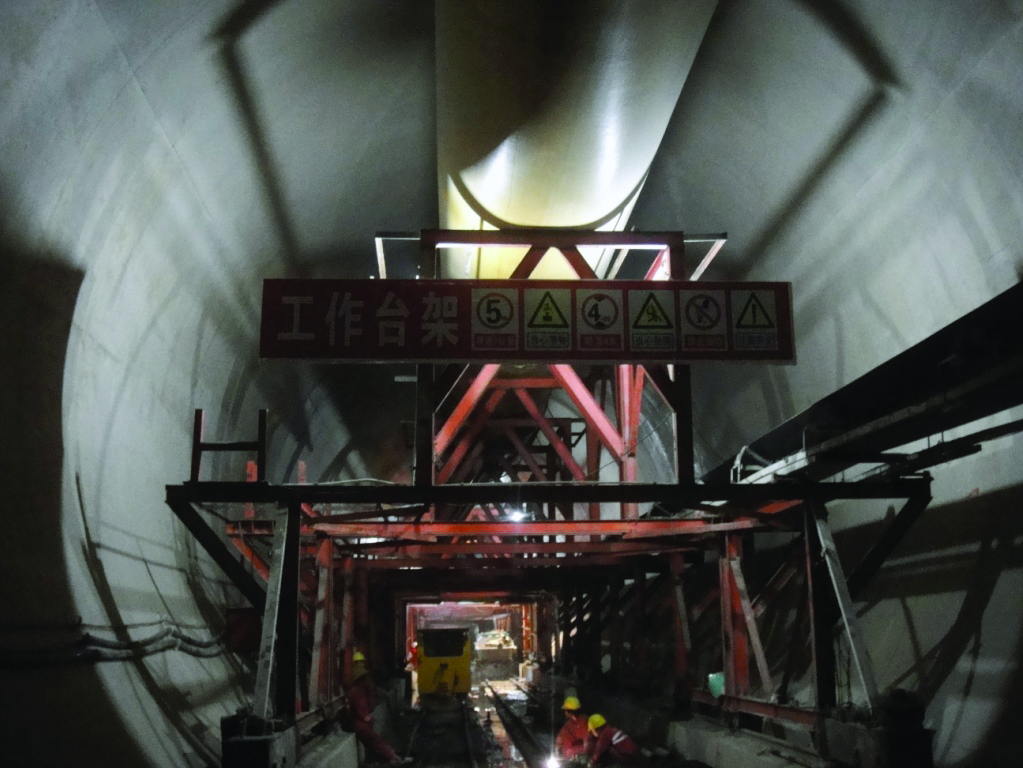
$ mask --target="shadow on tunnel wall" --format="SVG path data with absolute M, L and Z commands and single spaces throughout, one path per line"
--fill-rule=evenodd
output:
M 24 246 L 11 236 L 0 237 L 0 450 L 0 483 L 4 496 L 1 503 L 4 534 L 0 539 L 0 694 L 5 702 L 3 722 L 5 765 L 79 765 L 84 754 L 107 755 L 108 766 L 139 766 L 146 762 L 132 738 L 119 726 L 119 718 L 93 666 L 79 664 L 53 666 L 32 664 L 32 650 L 69 642 L 79 621 L 68 580 L 62 532 L 62 390 L 68 339 L 83 273 L 56 252 Z M 60 738 L 54 738 L 53 726 L 59 723 Z
M 1023 569 L 1023 484 L 927 509 L 894 553 L 892 559 L 867 586 L 861 596 L 863 613 L 885 600 L 898 600 L 903 609 L 915 661 L 893 681 L 893 685 L 917 691 L 929 706 L 944 696 L 951 704 L 929 708 L 930 717 L 951 720 L 940 724 L 955 736 L 969 706 L 997 700 L 998 707 L 972 755 L 954 764 L 943 758 L 944 746 L 935 743 L 935 763 L 961 766 L 1018 764 L 1023 714 L 1023 634 L 1017 627 L 1022 595 L 994 597 L 1005 571 Z M 918 636 L 920 615 L 915 620 L 906 602 L 914 596 L 962 594 L 962 601 L 954 615 L 927 616 L 923 619 L 949 625 L 942 638 L 929 649 L 922 648 Z M 835 536 L 847 564 L 853 564 L 883 529 L 885 522 L 851 528 Z M 995 637 L 1003 625 L 1016 628 L 1017 636 L 1012 644 Z M 1004 676 L 992 672 L 992 663 L 1004 663 Z

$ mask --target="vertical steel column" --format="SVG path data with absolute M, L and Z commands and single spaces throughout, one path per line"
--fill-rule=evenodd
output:
M 298 582 L 300 507 L 296 504 L 279 515 L 275 523 L 272 558 L 266 605 L 263 617 L 263 627 L 253 704 L 253 715 L 266 722 L 275 719 L 283 720 L 286 725 L 294 723 L 297 678 L 298 622 Z
M 192 446 L 191 457 L 190 478 L 191 482 L 198 482 L 200 478 L 201 461 L 204 432 L 204 410 L 200 409 L 195 409 L 194 413 Z
M 623 439 L 623 451 L 619 471 L 621 483 L 635 483 L 638 478 L 638 471 L 636 455 L 638 425 L 632 422 L 634 412 L 633 399 L 635 395 L 634 386 L 634 365 L 620 365 L 616 367 L 617 379 L 617 402 L 619 430 Z M 626 519 L 638 519 L 638 504 L 624 501 L 621 505 L 621 518 Z
M 417 364 L 417 377 L 415 414 L 415 453 L 413 475 L 413 484 L 418 487 L 432 486 L 434 482 L 434 367 L 429 364 Z
M 719 589 L 721 604 L 722 628 L 722 644 L 725 678 L 725 691 L 727 695 L 740 696 L 748 694 L 749 688 L 749 655 L 740 596 L 731 565 L 732 558 L 741 559 L 742 550 L 741 541 L 736 534 L 723 534 L 722 552 L 719 561 Z
M 831 629 L 833 625 L 831 605 L 826 593 L 819 586 L 827 581 L 826 567 L 823 562 L 819 538 L 814 533 L 816 527 L 812 512 L 807 508 L 804 513 L 804 539 L 806 563 L 807 592 L 810 629 L 813 682 L 817 709 L 823 713 L 837 704 L 836 687 L 836 663 Z
M 675 421 L 677 481 L 679 485 L 691 485 L 695 483 L 695 459 L 693 443 L 693 428 L 691 374 L 690 366 L 681 364 L 674 364 L 675 409 Z
M 599 439 L 592 427 L 587 426 L 585 431 L 586 439 L 586 471 L 587 479 L 591 482 L 599 481 L 601 446 Z M 599 520 L 601 515 L 601 506 L 599 502 L 590 502 L 588 510 L 589 520 Z M 577 540 L 598 540 L 599 537 L 578 537 Z
M 331 538 L 324 538 L 317 546 L 316 560 L 318 573 L 318 582 L 314 624 L 310 692 L 311 705 L 315 708 L 332 699 L 335 654 L 334 643 L 334 570 L 333 543 Z
M 623 579 L 617 568 L 611 580 L 609 602 L 609 612 L 611 655 L 611 670 L 613 679 L 620 684 L 623 677 L 622 663 L 623 659 L 623 632 L 621 612 L 622 608 L 622 601 Z
M 266 475 L 267 427 L 267 412 L 265 408 L 258 411 L 257 430 L 257 482 L 266 482 Z
M 672 578 L 673 598 L 675 676 L 676 684 L 688 690 L 689 682 L 689 652 L 691 648 L 691 642 L 688 619 L 683 590 L 684 560 L 681 554 L 673 554 L 670 559 L 670 565 Z
M 853 664 L 865 693 L 868 709 L 872 709 L 877 705 L 878 689 L 872 666 L 860 633 L 843 571 L 837 553 L 837 549 L 827 522 L 827 511 L 823 504 L 813 512 L 821 547 L 822 558 L 827 567 L 840 615 L 845 631 Z
M 351 684 L 352 664 L 354 649 L 354 620 L 355 616 L 354 597 L 354 559 L 350 556 L 345 556 L 342 560 L 343 590 L 342 607 L 342 640 L 341 644 L 342 660 L 342 683 L 347 686 Z
M 760 638 L 754 613 L 746 586 L 739 558 L 731 557 L 730 561 L 731 573 L 739 600 L 739 605 L 748 635 L 749 644 L 752 648 L 765 697 L 770 698 L 773 693 L 773 684 Z
M 375 665 L 378 660 L 375 658 L 376 650 L 369 641 L 368 575 L 365 569 L 356 568 L 354 575 L 354 600 L 355 606 L 354 639 L 356 647 L 360 646 L 371 667 Z

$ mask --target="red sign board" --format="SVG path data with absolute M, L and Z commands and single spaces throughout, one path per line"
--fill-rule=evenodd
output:
M 791 290 L 789 283 L 761 282 L 719 282 L 484 280 L 264 280 L 260 342 L 260 357 L 362 361 L 457 362 L 503 361 L 512 362 L 662 362 L 704 360 L 794 362 Z

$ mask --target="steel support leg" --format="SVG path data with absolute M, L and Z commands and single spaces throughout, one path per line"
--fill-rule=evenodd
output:
M 619 426 L 623 439 L 624 448 L 620 461 L 620 478 L 622 483 L 635 483 L 638 479 L 638 470 L 636 452 L 638 424 L 634 424 L 632 420 L 635 413 L 633 402 L 635 396 L 634 365 L 618 365 L 617 370 L 617 403 Z M 638 517 L 638 505 L 634 503 L 624 502 L 621 505 L 621 515 L 623 519 L 634 519 Z
M 332 674 L 334 666 L 335 654 L 333 645 L 334 605 L 334 569 L 333 544 L 331 538 L 325 538 L 318 544 L 316 559 L 319 579 L 317 589 L 317 597 L 314 624 L 310 692 L 310 699 L 313 707 L 318 707 L 330 700 L 333 695 Z
M 722 645 L 725 679 L 725 694 L 732 696 L 746 696 L 749 690 L 749 654 L 746 636 L 743 626 L 745 621 L 741 605 L 741 598 L 731 566 L 731 558 L 740 559 L 742 551 L 741 542 L 738 536 L 727 534 L 723 537 L 722 555 L 719 559 L 719 588 L 721 604 L 722 628 Z
M 676 684 L 688 690 L 689 682 L 689 653 L 691 649 L 691 641 L 689 624 L 683 589 L 684 561 L 680 554 L 671 555 L 670 563 L 672 578 L 674 629 L 675 664 L 675 672 Z
M 846 580 L 839 561 L 835 544 L 829 527 L 826 520 L 826 510 L 823 506 L 813 514 L 824 560 L 827 566 L 842 621 L 848 640 L 852 661 L 866 696 L 868 708 L 873 709 L 877 702 L 878 690 L 873 670 L 858 628 Z
M 351 684 L 352 664 L 354 652 L 355 637 L 354 630 L 355 609 L 354 602 L 354 561 L 352 557 L 346 556 L 342 560 L 343 587 L 342 610 L 342 681 L 346 686 Z
M 750 646 L 752 647 L 764 694 L 769 698 L 773 692 L 773 684 L 760 638 L 754 613 L 743 576 L 739 558 L 729 558 L 732 575 L 749 639 Z
M 804 515 L 804 540 L 806 563 L 807 593 L 807 606 L 809 613 L 813 683 L 815 690 L 816 708 L 823 713 L 837 704 L 836 689 L 836 664 L 832 634 L 833 601 L 829 599 L 827 590 L 821 588 L 828 580 L 827 567 L 824 562 L 812 512 L 808 508 Z
M 275 526 L 270 578 L 263 618 L 263 630 L 258 663 L 253 705 L 253 715 L 265 722 L 280 718 L 287 724 L 294 722 L 297 667 L 298 630 L 298 552 L 301 509 L 297 504 L 278 516 Z
M 413 484 L 421 487 L 433 485 L 434 481 L 434 367 L 429 364 L 417 364 L 417 376 L 415 418 L 415 461 L 413 471 Z

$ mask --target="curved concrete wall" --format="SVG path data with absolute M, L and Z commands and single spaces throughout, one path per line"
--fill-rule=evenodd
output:
M 402 474 L 399 395 L 389 369 L 282 368 L 257 362 L 256 337 L 261 279 L 271 275 L 331 273 L 362 277 L 374 272 L 373 231 L 435 223 L 432 16 L 428 6 L 411 13 L 403 4 L 282 2 L 244 30 L 234 45 L 239 76 L 227 66 L 226 43 L 212 34 L 236 6 L 231 3 L 130 4 L 102 2 L 7 3 L 0 12 L 0 308 L 0 346 L 5 534 L 0 542 L 5 758 L 12 765 L 64 765 L 102 758 L 104 765 L 219 765 L 219 718 L 246 703 L 245 672 L 231 655 L 200 659 L 174 649 L 132 662 L 35 666 L 6 652 L 13 648 L 56 646 L 74 640 L 79 620 L 97 637 L 118 641 L 148 637 L 166 620 L 200 641 L 223 630 L 223 609 L 240 601 L 163 503 L 163 485 L 187 479 L 192 408 L 209 408 L 208 433 L 214 440 L 252 437 L 259 407 L 272 409 L 273 481 L 294 480 L 297 459 L 308 461 L 310 479 Z M 208 477 L 243 477 L 242 458 L 206 463 Z M 393 402 L 385 414 L 355 398 L 368 386 Z M 399 185 L 393 180 L 410 171 L 422 183 Z
M 1016 283 L 1023 274 L 1023 92 L 1023 6 L 994 2 L 943 4 L 854 2 L 838 4 L 752 2 L 723 4 L 711 25 L 632 220 L 641 229 L 685 227 L 699 231 L 728 230 L 732 238 L 706 276 L 793 281 L 798 363 L 793 367 L 693 366 L 698 461 L 708 470 L 758 436 Z M 1020 717 L 1023 580 L 1023 528 L 1016 513 L 1022 495 L 1023 436 L 992 440 L 979 455 L 934 469 L 934 502 L 863 597 L 859 612 L 882 687 L 896 684 L 921 692 L 928 704 L 927 723 L 936 730 L 936 765 L 996 764 L 1016 759 Z M 886 517 L 888 504 L 849 504 L 832 510 L 838 544 L 847 567 L 853 566 Z M 985 423 L 1003 423 L 1023 416 L 1017 409 Z M 948 439 L 986 425 L 936 437 Z
M 433 18 L 428 4 L 281 0 L 236 38 L 237 70 L 225 67 L 224 42 L 212 33 L 240 5 L 223 0 L 152 4 L 20 0 L 0 10 L 0 397 L 5 534 L 0 540 L 3 647 L 58 645 L 74 636 L 75 616 L 108 638 L 144 637 L 151 622 L 169 618 L 200 639 L 220 631 L 222 607 L 236 599 L 163 506 L 163 484 L 186 478 L 192 407 L 209 408 L 211 435 L 238 439 L 252 433 L 259 406 L 274 411 L 275 480 L 290 478 L 299 457 L 310 462 L 310 478 L 402 473 L 402 449 L 365 451 L 381 434 L 400 447 L 399 414 L 377 416 L 355 393 L 395 386 L 384 369 L 283 369 L 258 365 L 254 353 L 259 279 L 267 275 L 326 273 L 360 276 L 373 273 L 372 231 L 433 225 L 437 215 Z M 1019 3 L 874 3 L 863 0 L 822 16 L 811 3 L 723 3 L 714 16 L 631 221 L 639 228 L 728 229 L 734 238 L 719 259 L 718 274 L 794 280 L 800 364 L 790 369 L 702 367 L 695 374 L 700 455 L 706 465 L 1017 281 L 1023 247 L 1023 155 L 1019 152 L 1023 37 Z M 913 534 L 862 610 L 884 683 L 908 684 L 927 692 L 941 766 L 1006 755 L 1020 713 L 1020 623 L 1019 438 L 1004 438 L 980 455 L 937 472 L 937 515 Z M 8 662 L 2 674 L 12 764 L 63 764 L 100 754 L 108 765 L 215 765 L 218 719 L 244 701 L 241 671 L 227 658 L 202 659 L 171 650 L 137 662 L 35 668 Z M 849 553 L 884 509 L 848 509 L 839 523 Z M 240 469 L 226 462 L 209 468 L 223 477 Z

